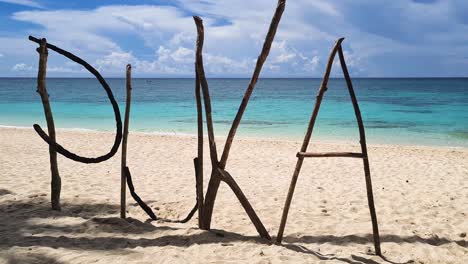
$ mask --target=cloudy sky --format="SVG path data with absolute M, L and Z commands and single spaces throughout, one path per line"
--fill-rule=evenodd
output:
M 47 38 L 49 42 L 68 50 L 83 58 L 100 70 L 104 76 L 123 77 L 126 63 L 132 63 L 135 77 L 193 77 L 195 35 L 196 31 L 191 15 L 199 15 L 204 19 L 205 29 L 204 61 L 208 77 L 246 77 L 250 76 L 276 5 L 276 0 L 254 0 L 250 1 L 228 0 L 132 0 L 92 1 L 82 0 L 56 1 L 52 0 L 0 0 L 0 76 L 34 76 L 37 71 L 37 60 L 36 45 L 27 40 L 28 35 Z M 468 0 L 288 0 L 272 50 L 262 73 L 262 77 L 320 77 L 331 46 L 338 37 L 346 37 L 344 48 L 352 76 L 364 77 L 429 77 L 468 76 Z M 52 52 L 49 56 L 48 76 L 90 76 L 77 65 Z

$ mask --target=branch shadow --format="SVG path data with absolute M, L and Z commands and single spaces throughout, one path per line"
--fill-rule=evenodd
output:
M 42 246 L 40 247 L 61 248 L 91 250 L 110 250 L 131 249 L 139 247 L 163 247 L 167 246 L 184 247 L 188 247 L 193 245 L 210 244 L 225 244 L 229 242 L 246 241 L 262 244 L 270 244 L 268 241 L 254 237 L 247 237 L 233 233 L 226 233 L 221 236 L 217 233 L 208 231 L 188 236 L 184 235 L 170 235 L 153 238 L 140 238 L 136 239 L 125 237 L 91 237 L 43 236 L 23 236 L 20 240 L 10 241 L 10 243 L 4 243 L 0 242 L 0 248 L 5 247 L 11 247 L 16 246 L 21 247 Z
M 12 254 L 7 254 L 4 256 L 2 256 L 6 264 L 61 264 L 64 263 L 57 260 L 56 259 L 46 255 L 37 253 L 33 253 L 21 254 L 16 253 Z
M 0 249 L 4 250 L 13 247 L 37 247 L 62 248 L 82 250 L 115 250 L 125 252 L 129 249 L 137 248 L 174 246 L 179 247 L 188 247 L 193 245 L 214 244 L 226 245 L 231 242 L 247 242 L 271 246 L 272 242 L 256 236 L 248 236 L 220 230 L 202 231 L 196 228 L 191 228 L 198 232 L 194 234 L 170 235 L 157 236 L 159 230 L 178 230 L 177 226 L 160 222 L 155 225 L 150 221 L 143 222 L 132 218 L 122 219 L 115 216 L 118 211 L 119 205 L 102 203 L 86 204 L 63 203 L 63 211 L 52 211 L 48 202 L 42 197 L 37 197 L 33 199 L 22 201 L 11 200 L 0 203 L 0 231 L 3 239 L 0 239 Z M 336 260 L 354 264 L 368 263 L 373 264 L 377 262 L 364 256 L 353 255 L 349 258 L 326 254 L 311 250 L 301 244 L 317 244 L 328 243 L 336 245 L 357 244 L 372 244 L 372 234 L 366 234 L 361 236 L 356 235 L 338 236 L 329 235 L 317 236 L 285 237 L 283 247 L 299 253 L 312 255 L 321 260 Z M 381 235 L 381 242 L 406 243 L 423 243 L 436 246 L 453 243 L 466 248 L 467 241 L 461 240 L 451 240 L 446 238 L 435 236 L 428 238 L 413 236 Z M 80 218 L 85 220 L 77 224 L 69 225 L 61 225 L 45 224 L 41 221 L 34 221 L 38 218 L 56 218 L 61 216 Z M 116 234 L 114 236 L 82 236 L 87 234 L 91 227 L 99 235 L 100 232 Z M 146 237 L 129 238 L 126 234 L 145 234 Z M 10 263 L 29 263 L 25 261 L 17 262 L 14 258 Z M 391 263 L 396 263 L 383 257 L 382 260 Z M 78 234 L 78 236 L 72 236 L 68 234 Z M 49 263 L 54 263 L 52 259 Z
M 240 241 L 249 241 L 254 243 L 271 244 L 271 242 L 255 236 L 245 236 L 238 234 L 214 229 L 191 235 L 170 235 L 151 238 L 135 238 L 127 237 L 127 234 L 156 234 L 161 230 L 177 230 L 178 228 L 156 221 L 157 225 L 153 225 L 154 221 L 142 221 L 131 218 L 123 219 L 108 215 L 120 206 L 112 204 L 84 204 L 62 203 L 63 211 L 52 211 L 48 202 L 40 196 L 33 199 L 24 201 L 8 201 L 0 204 L 0 232 L 3 237 L 0 241 L 0 249 L 7 249 L 15 246 L 22 247 L 29 247 L 38 246 L 42 247 L 93 250 L 122 250 L 140 247 L 162 247 L 170 245 L 180 247 L 186 247 L 197 244 L 226 243 Z M 79 218 L 85 220 L 77 224 L 65 225 L 45 224 L 41 221 L 35 221 L 39 218 L 52 219 L 64 216 Z M 92 237 L 81 235 L 88 233 L 90 229 L 97 232 L 114 233 L 116 236 L 96 236 Z M 77 234 L 80 236 L 70 236 L 69 234 Z M 200 231 L 196 227 L 194 230 Z
M 312 250 L 311 250 L 306 247 L 301 245 L 287 244 L 280 245 L 290 250 L 300 253 L 312 255 L 316 257 L 321 260 L 326 260 L 328 261 L 333 260 L 337 260 L 348 263 L 355 264 L 362 264 L 362 262 L 360 261 L 355 261 L 351 259 L 346 258 L 338 257 L 332 254 L 323 254 L 319 252 Z
M 6 189 L 0 188 L 0 196 L 2 196 L 10 194 L 14 194 L 14 193 Z
M 367 235 L 359 236 L 355 235 L 337 236 L 332 235 L 314 236 L 289 237 L 285 237 L 283 241 L 290 243 L 304 243 L 315 244 L 328 243 L 336 245 L 357 244 L 363 244 L 372 243 L 373 239 L 371 234 L 365 234 Z M 467 248 L 468 241 L 464 240 L 452 240 L 442 237 L 435 235 L 428 238 L 424 238 L 416 235 L 410 236 L 401 236 L 395 235 L 388 234 L 380 236 L 381 242 L 391 242 L 400 244 L 405 243 L 419 243 L 428 244 L 434 246 L 438 246 L 451 243 L 454 243 L 462 247 Z
M 81 241 L 72 238 L 68 238 L 66 234 L 85 234 L 92 230 L 97 233 L 107 233 L 122 234 L 122 241 L 127 234 L 144 234 L 154 232 L 160 230 L 175 230 L 178 228 L 162 225 L 154 225 L 149 222 L 145 222 L 132 218 L 121 219 L 115 215 L 119 206 L 114 204 L 96 203 L 85 204 L 63 203 L 63 207 L 62 211 L 50 210 L 50 203 L 43 197 L 34 197 L 31 199 L 21 201 L 13 200 L 5 201 L 0 204 L 0 242 L 0 249 L 7 249 L 13 246 L 31 246 L 38 245 L 54 247 L 77 247 L 73 245 Z M 56 225 L 52 219 L 60 218 L 61 217 L 72 217 L 77 219 L 79 223 L 75 223 L 66 225 Z M 56 243 L 48 240 L 68 241 L 71 245 Z M 40 219 L 51 219 L 52 223 L 45 222 Z M 52 233 L 61 236 L 58 238 L 54 236 L 47 237 Z M 107 241 L 100 240 L 98 243 L 102 243 Z
M 300 253 L 312 255 L 316 257 L 320 260 L 328 261 L 335 260 L 341 261 L 346 263 L 355 264 L 378 264 L 381 263 L 366 257 L 359 256 L 355 255 L 351 255 L 351 258 L 339 257 L 333 254 L 323 254 L 317 251 L 311 250 L 306 247 L 301 245 L 289 244 L 282 244 L 281 246 L 293 251 Z M 412 259 L 405 262 L 394 262 L 390 260 L 384 256 L 377 256 L 385 262 L 393 264 L 404 264 L 415 263 Z M 377 255 L 372 255 L 375 257 Z

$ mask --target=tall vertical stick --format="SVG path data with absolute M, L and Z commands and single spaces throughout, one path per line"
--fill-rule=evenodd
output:
M 213 206 L 207 206 L 205 202 L 213 200 L 216 193 L 210 190 L 219 188 L 220 181 L 220 177 L 217 170 L 218 166 L 218 157 L 215 139 L 214 136 L 214 132 L 211 109 L 211 102 L 208 84 L 205 76 L 202 53 L 204 41 L 204 31 L 203 22 L 201 18 L 197 16 L 194 16 L 194 20 L 197 28 L 196 60 L 196 73 L 201 85 L 205 109 L 205 113 L 207 125 L 209 146 L 212 171 L 203 207 L 203 217 L 202 228 L 209 231 Z
M 358 125 L 360 137 L 360 141 L 363 158 L 363 162 L 365 175 L 366 186 L 368 202 L 372 223 L 373 231 L 373 236 L 375 251 L 377 255 L 382 256 L 381 252 L 378 225 L 373 196 L 372 184 L 366 144 L 365 131 L 360 110 L 354 91 L 351 79 L 346 65 L 342 47 L 340 46 L 338 50 L 339 57 L 341 65 L 353 106 Z
M 337 50 L 344 38 L 339 38 L 336 42 L 330 54 L 327 64 L 323 79 L 320 86 L 314 107 L 303 143 L 301 147 L 301 152 L 306 152 L 310 141 L 315 123 L 320 107 L 323 97 L 327 89 L 327 86 L 333 63 Z M 304 156 L 299 155 L 290 185 L 286 200 L 278 233 L 277 238 L 277 243 L 281 243 L 283 236 L 284 231 L 290 206 L 299 174 L 301 168 L 304 160 Z
M 126 70 L 126 106 L 125 110 L 124 123 L 122 143 L 121 169 L 121 199 L 120 203 L 121 207 L 120 216 L 122 218 L 126 218 L 126 180 L 127 182 L 126 175 L 127 175 L 126 171 L 127 147 L 129 128 L 129 123 L 131 103 L 131 89 L 132 91 L 131 82 L 131 65 L 127 63 Z
M 204 41 L 204 33 L 203 20 L 197 16 L 193 16 L 197 29 L 197 33 L 196 56 L 196 72 L 197 76 L 202 88 L 203 98 L 205 109 L 205 113 L 207 125 L 210 154 L 211 162 L 213 167 L 218 167 L 218 160 L 216 144 L 214 136 L 214 131 L 212 117 L 211 101 L 210 97 L 208 84 L 206 79 L 205 74 L 203 63 L 203 58 L 202 53 Z
M 40 46 L 37 50 L 39 54 L 39 65 L 37 81 L 38 82 L 37 91 L 41 98 L 48 129 L 48 133 L 51 141 L 56 142 L 56 138 L 54 121 L 50 105 L 49 98 L 46 87 L 46 73 L 48 53 L 47 46 L 47 42 L 44 37 L 40 42 Z M 60 202 L 61 184 L 61 180 L 58 169 L 57 152 L 49 145 L 50 166 L 51 170 L 51 204 L 53 210 L 61 210 Z
M 197 69 L 197 64 L 195 64 L 195 71 L 196 75 L 195 86 L 195 90 L 197 113 L 198 139 L 198 151 L 197 156 L 194 160 L 196 180 L 196 195 L 198 211 L 198 222 L 199 228 L 203 228 L 203 209 L 204 205 L 203 182 L 203 118 L 201 96 L 201 91 L 200 82 Z

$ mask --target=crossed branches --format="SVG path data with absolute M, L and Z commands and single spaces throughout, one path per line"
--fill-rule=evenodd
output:
M 251 95 L 255 87 L 263 65 L 268 55 L 283 12 L 285 7 L 285 0 L 279 0 L 260 54 L 257 60 L 256 66 L 239 108 L 228 135 L 226 141 L 220 160 L 219 160 L 214 136 L 213 123 L 211 112 L 211 103 L 208 84 L 205 75 L 203 64 L 202 50 L 204 39 L 204 31 L 202 19 L 196 16 L 194 18 L 197 29 L 196 62 L 195 64 L 196 80 L 196 92 L 198 119 L 198 157 L 194 159 L 195 167 L 197 178 L 197 201 L 199 213 L 199 227 L 203 229 L 209 230 L 211 226 L 211 222 L 214 205 L 217 194 L 221 181 L 225 182 L 231 188 L 262 238 L 271 239 L 266 229 L 248 200 L 232 176 L 225 170 L 229 154 L 236 132 L 248 103 Z M 203 174 L 202 176 L 203 146 L 202 109 L 201 104 L 200 85 L 202 92 L 206 118 L 212 171 L 205 199 L 203 197 Z

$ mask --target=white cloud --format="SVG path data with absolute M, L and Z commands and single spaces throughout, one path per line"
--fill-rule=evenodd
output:
M 136 60 L 132 54 L 131 53 L 123 52 L 111 52 L 111 53 L 96 61 L 96 63 L 98 70 L 103 71 L 122 71 L 122 73 L 125 69 L 125 67 L 128 63 L 133 64 Z
M 32 71 L 33 69 L 33 67 L 24 63 L 17 63 L 19 64 L 15 64 L 12 68 L 13 71 L 17 71 L 21 72 L 28 71 Z
M 0 58 L 4 57 L 4 56 L 1 52 L 0 54 Z
M 110 5 L 88 10 L 39 10 L 18 12 L 11 15 L 14 20 L 33 23 L 43 28 L 35 31 L 38 37 L 47 37 L 49 41 L 95 64 L 105 74 L 122 73 L 126 63 L 133 63 L 135 73 L 156 74 L 193 74 L 194 51 L 196 32 L 191 13 L 200 14 L 204 20 L 205 32 L 204 60 L 207 74 L 225 75 L 236 74 L 250 76 L 261 48 L 277 1 L 265 0 L 247 1 L 240 6 L 238 0 L 185 0 L 178 3 L 179 7 L 147 5 Z M 412 63 L 401 63 L 402 67 L 384 67 L 388 58 L 398 58 L 398 62 L 411 62 L 411 58 L 430 57 L 433 63 L 427 64 L 445 67 L 466 51 L 468 20 L 458 14 L 460 9 L 449 1 L 438 1 L 424 4 L 403 0 L 397 0 L 382 4 L 369 0 L 343 1 L 336 0 L 324 1 L 296 0 L 288 2 L 262 76 L 283 74 L 315 77 L 320 76 L 334 42 L 338 37 L 345 36 L 344 48 L 351 74 L 355 73 L 364 76 L 384 75 L 397 69 L 408 69 Z M 2 53 L 11 57 L 21 57 L 20 61 L 27 57 L 34 61 L 38 59 L 34 50 L 35 46 L 22 39 L 2 38 L 14 45 L 6 45 Z M 119 44 L 119 38 L 132 38 L 131 43 Z M 67 60 L 62 59 L 56 67 L 66 67 Z M 462 67 L 465 62 L 458 62 L 457 69 Z
M 311 64 L 316 65 L 320 62 L 319 57 L 318 56 L 314 56 L 310 62 Z
M 187 15 L 187 10 L 194 12 L 202 11 L 205 28 L 204 62 L 207 74 L 235 74 L 249 76 L 255 65 L 255 60 L 261 49 L 276 3 L 264 0 L 248 2 L 240 8 L 237 1 L 229 0 L 221 2 L 209 0 L 203 3 L 189 0 L 181 2 L 184 12 L 175 7 L 163 6 L 105 6 L 90 10 L 74 10 L 30 11 L 18 12 L 13 15 L 13 19 L 34 23 L 44 27 L 41 35 L 47 37 L 48 41 L 96 63 L 99 69 L 105 73 L 119 73 L 126 63 L 133 63 L 135 73 L 176 74 L 193 74 L 194 53 L 193 48 L 195 44 L 196 32 L 192 17 Z M 283 18 L 270 57 L 267 61 L 266 71 L 276 72 L 282 68 L 290 68 L 294 65 L 295 71 L 302 72 L 304 67 L 309 67 L 312 54 L 306 55 L 294 46 L 298 43 L 322 37 L 325 35 L 311 25 L 304 24 L 294 18 Z M 109 36 L 108 32 L 123 35 L 136 35 L 135 42 L 139 42 L 148 48 L 155 50 L 156 56 L 148 55 L 142 57 L 137 50 L 126 50 L 119 46 L 118 42 Z M 323 4 L 319 7 L 329 13 L 336 13 L 330 5 Z M 222 17 L 227 23 L 214 24 Z
M 84 73 L 87 71 L 83 68 L 84 69 L 78 69 L 70 67 L 58 66 L 48 66 L 47 68 L 47 72 L 50 73 Z
M 194 57 L 195 52 L 191 49 L 186 48 L 182 47 L 180 47 L 170 55 L 175 62 L 184 63 L 192 63 L 194 60 L 195 55 Z
M 43 8 L 43 6 L 36 1 L 28 0 L 0 0 L 0 2 L 8 3 L 13 4 L 21 5 L 31 7 L 39 8 Z

